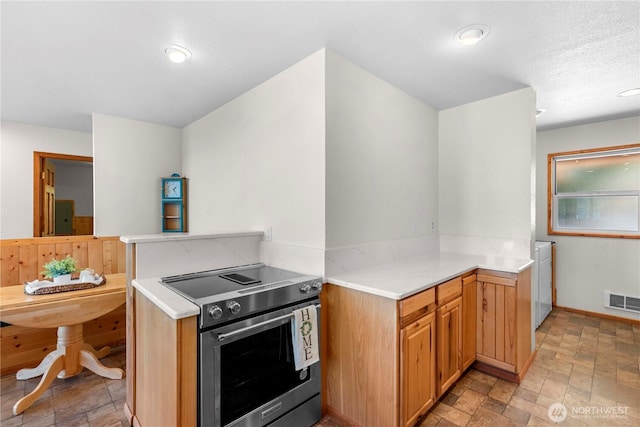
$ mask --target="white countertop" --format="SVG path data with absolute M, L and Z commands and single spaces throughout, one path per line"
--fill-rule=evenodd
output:
M 265 233 L 262 231 L 238 231 L 236 232 L 226 232 L 201 234 L 195 233 L 174 233 L 154 234 L 144 235 L 122 236 L 120 237 L 120 241 L 127 243 L 145 243 L 164 242 L 174 240 L 186 240 L 209 239 L 223 238 L 245 236 L 261 236 Z
M 475 269 L 480 268 L 513 273 L 518 273 L 527 269 L 533 264 L 533 260 L 527 259 L 517 259 L 493 256 L 472 255 L 452 253 L 441 253 L 436 256 L 414 258 L 399 262 L 379 265 L 332 276 L 325 278 L 325 282 L 376 295 L 398 300 L 402 299 Z
M 477 268 L 516 273 L 526 270 L 533 264 L 533 260 L 449 253 L 442 253 L 432 257 L 418 257 L 399 262 L 383 264 L 325 278 L 324 282 L 397 300 L 405 298 Z M 161 309 L 170 317 L 176 320 L 200 314 L 199 307 L 163 285 L 158 278 L 133 279 L 132 285 Z
M 200 311 L 199 307 L 188 300 L 160 283 L 161 278 L 148 278 L 144 279 L 134 279 L 132 282 L 133 287 L 141 293 L 173 319 L 178 320 L 184 318 L 200 315 Z

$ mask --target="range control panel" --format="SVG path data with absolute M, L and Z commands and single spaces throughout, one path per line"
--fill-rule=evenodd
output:
M 256 313 L 262 312 L 307 299 L 320 296 L 322 288 L 322 282 L 319 278 L 299 283 L 279 283 L 254 287 L 246 292 L 237 292 L 229 298 L 223 298 L 227 295 L 220 295 L 221 300 L 203 304 L 200 319 L 200 328 L 206 328 L 250 316 Z

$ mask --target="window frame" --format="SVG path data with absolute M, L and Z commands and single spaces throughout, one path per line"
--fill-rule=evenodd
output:
M 618 146 L 606 147 L 555 153 L 548 153 L 547 158 L 547 235 L 573 236 L 590 237 L 640 239 L 640 224 L 638 231 L 621 232 L 608 230 L 600 232 L 594 230 L 584 229 L 578 229 L 574 231 L 570 229 L 555 229 L 555 221 L 557 217 L 557 201 L 558 197 L 555 192 L 556 185 L 555 178 L 555 158 L 575 156 L 595 157 L 618 151 L 640 149 L 640 143 Z M 601 195 L 599 196 L 636 195 L 640 203 L 640 190 L 636 191 L 611 191 Z M 597 193 L 575 193 L 577 194 L 565 196 L 570 197 L 595 195 Z

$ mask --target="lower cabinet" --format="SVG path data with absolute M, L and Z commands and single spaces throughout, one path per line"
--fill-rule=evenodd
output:
M 323 412 L 344 421 L 346 425 L 373 427 L 414 427 L 420 419 L 475 360 L 495 370 L 516 373 L 503 378 L 518 380 L 518 375 L 524 373 L 531 354 L 530 325 L 530 269 L 520 274 L 513 275 L 477 270 L 463 277 L 458 277 L 399 301 L 331 284 L 323 286 L 321 328 L 322 336 Z
M 437 350 L 437 371 L 436 385 L 437 397 L 441 396 L 461 375 L 462 325 L 462 280 L 459 276 L 436 286 L 436 299 L 437 309 L 436 320 Z
M 531 341 L 530 269 L 520 274 L 502 274 L 479 272 L 477 276 L 477 360 L 484 364 L 515 375 L 511 379 L 518 382 L 530 363 L 532 354 Z
M 515 358 L 515 329 L 515 286 L 510 283 L 495 283 L 500 279 L 483 275 L 478 283 L 478 292 L 480 296 L 478 300 L 478 333 L 477 337 L 478 353 L 485 357 L 511 365 L 507 369 L 513 369 Z
M 462 297 L 458 297 L 450 302 L 438 307 L 437 312 L 437 362 L 438 368 L 437 397 L 441 396 L 461 375 L 462 333 Z
M 321 298 L 322 309 L 320 333 L 325 337 L 320 339 L 323 387 L 322 391 L 323 413 L 343 421 L 344 425 L 374 427 L 395 427 L 401 425 L 401 410 L 400 341 L 401 325 L 399 315 L 399 301 L 328 283 L 323 286 Z
M 127 377 L 132 383 L 132 393 L 126 395 L 129 400 L 124 407 L 131 426 L 144 427 L 167 426 L 197 427 L 197 356 L 198 318 L 194 316 L 176 320 L 171 318 L 152 301 L 133 287 L 132 292 L 134 310 L 135 342 L 127 341 L 127 363 L 135 369 L 127 372 Z
M 476 307 L 476 297 L 477 293 L 476 284 L 476 273 L 468 276 L 463 277 L 462 298 L 462 371 L 465 371 L 476 359 Z
M 435 382 L 436 356 L 435 358 L 436 326 L 435 313 L 430 313 L 402 329 L 400 334 L 401 348 L 400 352 L 401 390 L 401 425 L 405 427 L 413 426 L 421 415 L 425 413 L 435 402 L 436 395 Z

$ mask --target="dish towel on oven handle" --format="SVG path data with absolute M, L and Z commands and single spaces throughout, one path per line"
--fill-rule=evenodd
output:
M 319 361 L 319 346 L 318 335 L 317 312 L 315 305 L 312 305 L 293 311 L 292 332 L 292 340 L 295 366 L 296 372 Z

